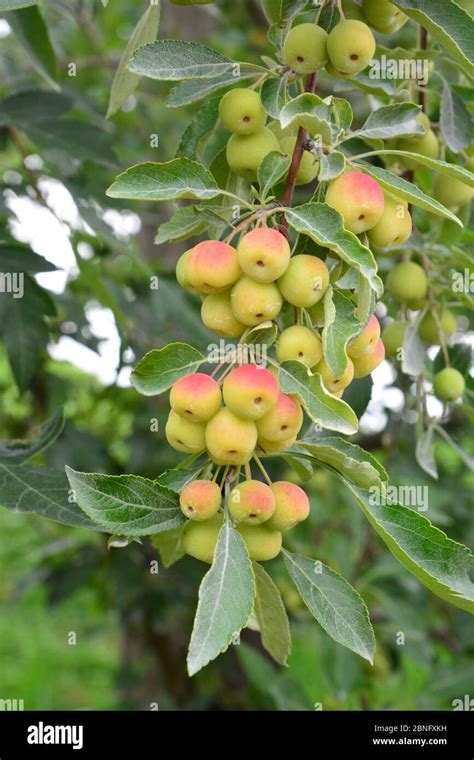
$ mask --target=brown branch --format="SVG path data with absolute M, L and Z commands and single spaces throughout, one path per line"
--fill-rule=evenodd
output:
M 420 26 L 419 44 L 421 50 L 427 50 L 428 34 L 427 30 L 424 27 Z M 426 93 L 424 88 L 419 88 L 418 95 L 419 100 L 419 104 L 424 112 L 426 111 Z
M 11 139 L 22 159 L 22 163 L 30 178 L 30 181 L 37 195 L 39 201 L 47 208 L 49 208 L 48 204 L 39 186 L 39 177 L 34 171 L 27 166 L 26 161 L 28 154 L 24 147 L 19 133 L 16 127 L 12 126 L 8 126 L 8 131 Z
M 285 207 L 290 207 L 296 184 L 297 175 L 303 155 L 305 142 L 308 140 L 308 131 L 304 128 L 299 126 L 296 142 L 291 161 L 284 190 L 281 201 L 281 205 Z M 310 93 L 314 93 L 316 87 L 317 77 L 317 73 L 311 73 L 306 80 L 305 92 Z M 284 215 L 281 221 L 280 227 L 283 234 L 289 237 L 288 223 Z

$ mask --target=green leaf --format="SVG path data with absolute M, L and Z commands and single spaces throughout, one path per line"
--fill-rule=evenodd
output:
M 52 445 L 62 432 L 64 425 L 64 417 L 61 409 L 55 415 L 41 424 L 38 428 L 33 430 L 33 434 L 30 438 L 24 439 L 17 439 L 0 441 L 0 463 L 6 464 L 17 465 L 21 464 L 40 452 Z
M 445 141 L 448 146 L 454 153 L 458 153 L 469 145 L 473 139 L 473 120 L 462 99 L 454 92 L 449 83 L 443 80 L 443 84 L 440 113 L 440 124 L 442 133 Z
M 421 164 L 442 174 L 453 178 L 465 183 L 470 187 L 474 187 L 474 173 L 469 170 L 465 167 L 456 164 L 452 164 L 438 159 L 433 159 L 414 153 L 388 149 L 384 149 L 380 151 L 375 151 L 366 155 L 376 155 L 380 154 L 393 155 L 403 157 L 407 157 L 416 160 Z M 369 167 L 381 171 L 378 167 Z M 361 166 L 358 168 L 362 170 Z
M 405 135 L 409 135 L 424 134 L 424 129 L 417 118 L 420 113 L 420 107 L 410 103 L 403 103 L 401 104 L 391 105 L 379 108 L 371 113 L 363 126 L 355 132 L 348 135 L 346 139 L 354 137 L 374 139 L 387 139 Z
M 281 9 L 280 22 L 286 22 L 290 21 L 298 14 L 304 9 L 307 4 L 308 0 L 281 0 Z
M 324 629 L 334 640 L 367 660 L 372 664 L 375 652 L 375 639 L 367 608 L 363 600 L 354 588 L 343 577 L 323 563 L 283 550 L 284 560 L 288 571 L 308 609 Z
M 57 267 L 42 256 L 32 251 L 28 246 L 16 242 L 14 243 L 0 243 L 0 270 L 2 273 L 13 272 L 19 273 L 24 272 L 35 273 L 57 271 Z
M 235 76 L 233 70 L 213 79 L 195 80 L 185 80 L 179 83 L 172 88 L 166 100 L 166 106 L 174 108 L 197 102 L 222 89 L 239 84 L 255 74 L 248 72 L 239 76 Z
M 0 0 L 0 12 L 10 11 L 29 7 L 33 6 L 37 4 L 37 0 Z
M 322 154 L 320 160 L 320 169 L 318 177 L 320 182 L 334 179 L 341 174 L 342 174 L 345 168 L 346 160 L 344 154 L 338 151 L 335 151 L 329 154 Z
M 127 65 L 131 56 L 138 47 L 155 41 L 158 33 L 160 19 L 161 3 L 159 2 L 150 3 L 136 25 L 129 39 L 116 71 L 112 84 L 106 118 L 117 112 L 132 94 L 136 88 L 140 78 L 127 70 Z
M 357 445 L 338 437 L 320 437 L 316 438 L 310 438 L 300 442 L 300 447 L 306 449 L 316 461 L 330 466 L 346 478 L 359 487 L 366 488 L 377 485 L 388 480 L 387 472 L 374 456 Z
M 462 226 L 462 222 L 457 217 L 457 216 L 446 208 L 440 203 L 426 194 L 414 184 L 382 168 L 373 166 L 368 167 L 366 164 L 359 164 L 357 168 L 361 171 L 371 176 L 377 180 L 383 189 L 388 191 L 404 199 L 410 203 L 426 210 L 434 214 L 451 220 Z M 416 158 L 417 154 L 407 154 L 405 155 Z M 426 161 L 420 162 L 426 164 Z
M 161 224 L 158 229 L 154 241 L 155 245 L 160 245 L 166 242 L 173 241 L 180 241 L 199 234 L 204 231 L 206 226 L 202 219 L 196 213 L 193 206 L 186 206 L 177 209 L 170 220 Z
M 203 105 L 183 132 L 176 154 L 176 158 L 185 157 L 198 161 L 201 157 L 200 152 L 205 141 L 207 141 L 215 129 L 219 118 L 219 105 L 220 99 L 216 98 Z
M 371 78 L 367 73 L 362 72 L 351 78 L 351 83 L 364 92 L 383 97 L 387 96 L 391 98 L 395 97 L 397 95 L 396 82 L 391 81 L 379 78 L 375 79 Z M 374 73 L 378 75 L 378 71 Z
M 210 171 L 200 164 L 187 158 L 177 158 L 165 163 L 155 163 L 149 162 L 133 166 L 118 176 L 105 193 L 110 197 L 154 201 L 171 200 L 181 198 L 213 199 L 221 193 Z
M 283 129 L 293 124 L 295 124 L 306 129 L 312 137 L 320 135 L 324 145 L 332 145 L 331 108 L 320 97 L 312 93 L 303 93 L 290 101 L 282 110 L 280 114 L 280 124 Z
M 268 115 L 274 119 L 279 120 L 280 113 L 286 104 L 287 97 L 288 75 L 277 78 L 274 77 L 266 79 L 263 83 L 260 91 L 263 105 Z
M 214 50 L 195 42 L 168 39 L 141 46 L 133 55 L 128 65 L 128 71 L 155 79 L 167 81 L 178 81 L 190 79 L 206 79 L 218 77 L 237 66 L 236 62 Z
M 355 497 L 365 515 L 392 553 L 421 583 L 438 596 L 456 606 L 474 614 L 474 586 L 468 574 L 472 568 L 472 556 L 468 548 L 450 539 L 440 530 L 431 524 L 429 520 L 418 511 L 383 498 L 377 488 L 367 490 L 358 488 L 341 478 Z
M 438 479 L 438 471 L 434 451 L 434 428 L 431 424 L 428 428 L 419 435 L 417 439 L 415 452 L 416 460 L 420 467 L 428 474 L 435 479 Z
M 171 530 L 155 534 L 151 538 L 152 545 L 159 550 L 161 560 L 165 568 L 169 568 L 173 564 L 185 555 L 182 545 L 182 538 L 183 526 Z
M 313 375 L 301 362 L 289 361 L 280 365 L 279 372 L 279 380 L 282 393 L 297 394 L 306 412 L 313 421 L 324 428 L 349 435 L 358 431 L 358 420 L 351 408 L 344 402 L 326 391 L 323 385 L 319 374 Z
M 346 349 L 349 341 L 361 331 L 361 325 L 354 315 L 354 303 L 330 286 L 324 296 L 324 326 L 322 334 L 323 351 L 325 359 L 331 370 L 337 375 L 342 375 L 346 368 L 348 359 Z
M 195 348 L 183 343 L 172 343 L 161 349 L 153 349 L 143 357 L 134 369 L 131 375 L 131 383 L 141 395 L 151 396 L 161 394 L 172 386 L 180 377 L 196 371 L 205 360 L 204 356 Z
M 280 21 L 281 7 L 281 0 L 262 0 L 262 8 L 267 19 L 270 24 Z
M 44 119 L 37 122 L 22 122 L 21 127 L 27 134 L 30 139 L 39 146 L 49 150 L 58 151 L 64 151 L 69 156 L 82 161 L 91 160 L 109 166 L 116 166 L 117 160 L 111 144 L 111 135 L 95 125 L 85 121 L 74 119 L 66 118 L 62 119 Z
M 247 624 L 252 612 L 255 594 L 255 587 L 252 566 L 245 544 L 240 534 L 233 527 L 227 517 L 220 532 L 215 551 L 213 564 L 204 577 L 199 590 L 199 598 L 187 660 L 188 670 L 190 677 L 195 674 L 221 653 L 226 651 L 229 646 L 240 632 Z
M 263 346 L 270 347 L 276 342 L 278 335 L 278 326 L 273 322 L 268 321 L 249 328 L 242 335 L 239 342 L 243 345 L 255 345 L 259 347 Z
M 432 0 L 428 3 L 424 0 L 393 0 L 395 5 L 411 18 L 421 24 L 461 65 L 470 75 L 474 77 L 474 19 L 454 2 L 446 2 L 446 0 Z
M 207 453 L 196 455 L 191 455 L 184 460 L 176 467 L 166 471 L 159 476 L 155 482 L 179 494 L 188 483 L 195 479 L 197 475 L 208 461 Z
M 71 97 L 62 93 L 36 89 L 31 89 L 20 92 L 3 99 L 0 103 L 0 124 L 20 124 L 31 121 L 36 122 L 40 120 L 51 119 L 61 116 L 71 108 L 73 102 Z
M 258 171 L 258 180 L 260 187 L 260 192 L 263 199 L 267 198 L 272 188 L 284 177 L 288 170 L 292 159 L 290 155 L 276 151 L 273 151 L 266 155 L 260 164 Z
M 120 536 L 141 536 L 171 530 L 182 524 L 185 519 L 179 507 L 179 498 L 177 494 L 154 481 L 134 475 L 122 475 L 116 476 L 93 473 L 80 473 L 66 466 L 66 473 L 77 504 L 92 520 L 112 534 Z
M 253 562 L 256 589 L 255 604 L 255 614 L 259 624 L 263 647 L 280 665 L 286 665 L 291 649 L 291 639 L 289 623 L 287 615 L 280 592 L 273 580 L 259 563 Z
M 38 6 L 30 4 L 29 8 L 24 6 L 22 10 L 12 12 L 7 18 L 9 24 L 24 48 L 34 67 L 45 79 L 51 86 L 56 87 L 55 80 L 57 72 L 56 56 L 50 38 L 48 28 Z
M 75 527 L 93 528 L 95 530 L 100 530 L 71 499 L 69 484 L 66 475 L 63 471 L 25 465 L 17 466 L 0 463 L 0 505 L 14 512 L 25 513 L 33 513 L 62 524 Z
M 307 235 L 319 245 L 328 248 L 336 253 L 339 257 L 366 277 L 379 297 L 384 290 L 380 279 L 377 275 L 377 266 L 373 255 L 369 248 L 363 245 L 355 235 L 344 228 L 342 216 L 334 209 L 326 204 L 318 203 L 309 203 L 287 210 L 285 214 L 289 224 L 297 231 L 302 234 Z

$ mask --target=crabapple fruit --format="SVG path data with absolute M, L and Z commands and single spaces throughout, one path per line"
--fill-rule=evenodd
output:
M 211 294 L 205 297 L 201 306 L 201 317 L 204 324 L 209 329 L 224 337 L 231 338 L 237 338 L 241 336 L 247 327 L 239 322 L 236 318 L 232 310 L 231 303 L 230 291 L 226 291 L 221 293 Z
M 294 325 L 282 331 L 278 340 L 276 348 L 276 355 L 279 362 L 293 360 L 300 361 L 308 367 L 312 367 L 319 362 L 322 356 L 322 345 L 319 336 L 312 330 L 302 325 Z
M 303 422 L 303 413 L 299 401 L 293 397 L 283 393 L 280 391 L 276 402 L 267 414 L 256 422 L 259 443 L 262 438 L 275 443 L 286 440 L 298 434 Z
M 165 434 L 168 442 L 173 448 L 181 452 L 194 454 L 204 451 L 206 447 L 205 434 L 206 427 L 204 423 L 193 422 L 182 417 L 173 410 L 170 410 L 165 430 Z
M 384 34 L 392 34 L 399 30 L 408 20 L 408 16 L 396 7 L 393 3 L 388 0 L 362 0 L 362 9 L 368 22 L 378 31 Z
M 249 480 L 239 484 L 233 488 L 228 497 L 227 504 L 230 513 L 233 519 L 237 522 L 243 522 L 252 525 L 263 523 L 271 517 L 275 510 L 275 497 L 270 487 L 262 482 L 257 480 Z
M 271 130 L 266 127 L 262 127 L 249 135 L 241 135 L 233 134 L 228 141 L 226 151 L 227 162 L 231 170 L 240 176 L 250 181 L 255 181 L 257 178 L 258 169 L 262 161 L 268 153 L 280 150 L 279 142 L 276 136 Z
M 219 108 L 219 115 L 221 122 L 226 129 L 236 134 L 243 135 L 250 134 L 254 132 L 265 125 L 266 119 L 266 113 L 261 100 L 259 93 L 248 88 L 238 88 L 229 91 L 224 95 L 220 101 Z
M 287 238 L 275 229 L 267 227 L 261 227 L 253 230 L 244 235 L 239 242 L 237 250 L 239 265 L 244 273 L 256 281 L 266 283 L 273 282 L 283 275 L 287 268 L 290 260 L 291 251 Z
M 231 371 L 224 381 L 223 388 L 223 396 L 225 405 L 236 415 L 243 420 L 257 420 L 265 416 L 277 402 L 279 392 L 278 387 L 278 382 L 272 373 L 264 368 L 251 363 L 238 366 Z
M 382 338 L 385 348 L 386 354 L 391 357 L 396 359 L 400 359 L 400 351 L 403 347 L 407 327 L 407 323 L 402 321 L 394 321 L 383 330 Z
M 313 73 L 321 69 L 325 65 L 328 60 L 327 43 L 328 35 L 325 30 L 313 23 L 303 23 L 292 28 L 288 33 L 285 39 L 283 49 L 283 55 L 285 63 L 294 71 L 299 74 L 308 74 Z
M 232 310 L 237 320 L 247 326 L 254 326 L 263 322 L 274 319 L 279 313 L 283 303 L 280 291 L 275 283 L 264 283 L 258 282 L 247 276 L 243 276 L 236 284 L 231 291 L 231 302 Z
M 243 539 L 251 559 L 258 562 L 267 561 L 273 559 L 280 553 L 282 542 L 282 537 L 280 532 L 267 526 L 268 522 L 258 525 L 250 525 L 243 522 L 238 524 L 237 529 Z
M 376 47 L 376 42 L 371 30 L 363 21 L 352 19 L 342 21 L 335 26 L 330 33 L 327 42 L 327 49 L 330 62 L 337 72 L 346 76 L 353 76 L 366 68 L 374 55 Z
M 224 517 L 223 512 L 219 512 L 208 520 L 200 521 L 191 520 L 187 522 L 184 528 L 182 538 L 182 545 L 185 552 L 190 556 L 201 561 L 211 564 L 213 560 L 214 553 L 220 531 L 223 525 Z
M 360 5 L 354 0 L 342 0 L 342 8 L 344 15 L 345 19 L 355 19 L 361 21 L 365 23 L 367 20 L 364 14 Z
M 188 278 L 187 271 L 187 262 L 189 255 L 190 251 L 188 250 L 181 255 L 177 262 L 175 272 L 177 281 L 180 286 L 185 290 L 193 294 L 199 294 L 198 290 L 190 285 Z
M 216 483 L 209 480 L 197 479 L 187 484 L 183 489 L 180 495 L 180 504 L 181 510 L 186 517 L 190 519 L 199 521 L 206 520 L 214 516 L 219 510 L 221 503 L 221 492 L 220 487 Z
M 304 254 L 300 254 L 292 257 L 285 273 L 278 281 L 278 286 L 282 295 L 290 304 L 300 307 L 310 307 L 320 301 L 329 286 L 329 272 L 327 266 L 322 260 L 315 256 Z
M 235 248 L 223 242 L 209 239 L 198 244 L 189 250 L 185 265 L 187 278 L 190 285 L 201 293 L 208 294 L 222 291 L 233 285 L 242 274 L 238 263 L 237 252 Z
M 428 287 L 428 281 L 424 269 L 419 265 L 413 262 L 410 261 L 397 264 L 390 272 L 387 279 L 387 290 L 394 300 L 400 303 L 405 303 L 416 300 L 425 298 Z
M 367 232 L 370 243 L 375 246 L 382 248 L 395 245 L 401 245 L 410 237 L 412 230 L 412 220 L 411 215 L 408 209 L 408 204 L 405 200 L 391 196 L 385 194 L 384 205 L 384 209 L 381 217 L 375 226 Z
M 384 210 L 384 194 L 378 182 L 368 175 L 357 171 L 352 171 L 341 175 L 330 183 L 326 196 L 326 203 L 339 212 L 343 218 L 345 228 L 357 235 L 372 228 L 379 222 Z
M 257 430 L 254 422 L 249 420 L 243 420 L 237 416 L 229 409 L 224 407 L 208 422 L 205 431 L 205 441 L 209 455 L 216 464 L 222 465 L 241 465 L 247 463 L 253 454 L 257 440 Z
M 272 484 L 271 488 L 274 494 L 276 502 L 275 510 L 267 525 L 277 531 L 285 531 L 293 527 L 300 522 L 304 521 L 308 517 L 310 510 L 310 506 L 308 497 L 304 490 L 297 485 L 287 481 L 279 481 Z
M 319 170 L 319 160 L 310 152 L 304 149 L 296 177 L 296 185 L 305 185 L 310 183 L 317 177 Z M 297 137 L 289 137 L 280 141 L 280 147 L 282 152 L 292 156 L 295 148 Z
M 348 359 L 347 365 L 342 375 L 335 375 L 323 357 L 318 364 L 314 367 L 312 369 L 313 374 L 317 373 L 320 374 L 323 384 L 327 391 L 333 394 L 345 389 L 352 381 L 354 376 L 354 366 L 352 360 Z
M 429 158 L 437 159 L 439 155 L 439 141 L 431 126 L 428 116 L 424 113 L 420 113 L 417 118 L 419 123 L 426 129 L 425 134 L 402 138 L 395 143 L 395 147 L 397 150 L 416 153 Z M 414 170 L 420 168 L 421 164 L 417 161 L 411 158 L 401 157 L 400 161 L 407 169 Z
M 421 322 L 418 331 L 420 337 L 424 341 L 430 344 L 439 344 L 439 337 L 435 318 L 431 312 L 427 312 Z M 456 332 L 457 323 L 455 315 L 448 309 L 444 309 L 438 317 L 442 331 L 446 336 L 450 337 Z
M 371 352 L 363 356 L 353 360 L 354 370 L 354 378 L 359 379 L 367 376 L 370 374 L 381 364 L 385 357 L 385 349 L 383 341 L 380 338 Z
M 453 402 L 463 395 L 465 388 L 465 381 L 463 376 L 457 369 L 451 368 L 445 368 L 434 376 L 433 384 L 434 392 L 437 398 L 444 402 Z
M 206 422 L 217 412 L 221 405 L 222 398 L 219 386 L 215 380 L 207 374 L 196 372 L 179 378 L 172 387 L 170 393 L 170 406 L 176 413 L 192 422 Z
M 296 435 L 281 441 L 271 441 L 259 435 L 258 438 L 258 446 L 264 451 L 268 453 L 279 453 L 285 451 L 295 444 L 297 439 Z
M 438 174 L 435 179 L 433 186 L 433 197 L 448 208 L 455 211 L 470 202 L 474 196 L 474 188 L 470 187 L 459 180 L 453 178 Z
M 363 332 L 348 346 L 347 351 L 348 356 L 352 359 L 358 358 L 370 353 L 379 339 L 381 330 L 379 322 L 376 316 L 372 314 Z

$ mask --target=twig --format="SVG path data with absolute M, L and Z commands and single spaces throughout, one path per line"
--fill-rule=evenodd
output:
M 419 28 L 419 46 L 421 50 L 427 50 L 428 34 L 426 29 L 420 25 Z M 421 106 L 423 113 L 426 109 L 426 93 L 424 88 L 419 88 L 418 96 L 419 100 L 419 105 Z
M 8 130 L 11 138 L 22 159 L 22 162 L 30 178 L 31 183 L 39 199 L 44 206 L 49 209 L 48 204 L 39 186 L 39 177 L 34 171 L 27 166 L 26 161 L 28 154 L 22 143 L 20 135 L 16 127 L 9 125 Z
M 441 324 L 436 307 L 436 301 L 430 278 L 430 263 L 426 254 L 422 254 L 422 259 L 423 265 L 428 281 L 428 295 L 430 308 L 435 324 L 439 342 L 444 358 L 446 367 L 450 367 L 450 360 L 445 337 L 443 333 Z
M 272 484 L 272 482 L 266 470 L 260 460 L 256 454 L 254 454 L 253 457 L 258 467 L 262 473 L 265 479 L 270 487 Z

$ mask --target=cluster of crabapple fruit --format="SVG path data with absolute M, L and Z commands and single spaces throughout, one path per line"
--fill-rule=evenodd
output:
M 255 454 L 256 446 L 265 452 L 280 452 L 294 444 L 303 422 L 303 413 L 298 399 L 281 392 L 277 378 L 271 370 L 251 363 L 227 369 L 219 382 L 209 375 L 197 372 L 181 377 L 173 386 L 170 393 L 170 412 L 166 427 L 166 437 L 171 446 L 182 452 L 197 454 L 206 450 L 216 469 L 212 479 L 197 479 L 187 484 L 181 492 L 180 503 L 183 514 L 189 519 L 183 534 L 183 547 L 188 554 L 203 561 L 211 562 L 219 531 L 223 521 L 221 484 L 216 479 L 224 465 L 223 480 L 231 467 L 239 473 L 241 466 L 245 466 L 247 480 L 234 486 L 226 500 L 230 515 L 247 546 L 251 558 L 258 561 L 273 559 L 281 549 L 282 533 L 305 519 L 309 513 L 309 501 L 304 491 L 292 483 L 283 481 L 267 484 L 251 478 L 250 461 L 253 456 L 262 468 Z

